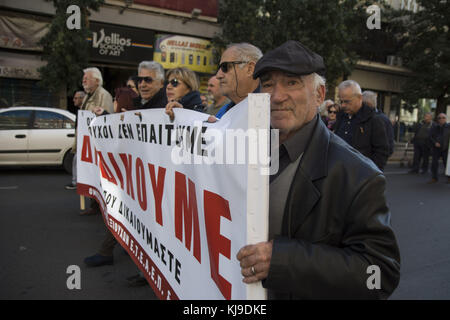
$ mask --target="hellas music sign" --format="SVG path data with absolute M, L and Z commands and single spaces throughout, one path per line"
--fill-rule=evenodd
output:
M 137 65 L 139 62 L 147 59 L 153 55 L 154 32 L 137 28 L 121 27 L 98 23 L 91 23 L 90 28 L 92 32 L 92 36 L 87 39 L 90 43 L 90 52 L 92 61 L 118 62 L 128 64 Z

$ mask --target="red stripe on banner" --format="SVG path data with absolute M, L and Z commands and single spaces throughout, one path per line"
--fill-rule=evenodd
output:
M 160 300 L 179 300 L 179 298 L 174 291 L 162 273 L 136 240 L 121 223 L 108 214 L 108 220 L 106 217 L 106 207 L 103 198 L 97 188 L 89 185 L 77 183 L 77 193 L 81 195 L 93 198 L 98 202 L 101 210 L 103 219 L 108 228 L 122 247 L 126 250 L 133 261 L 143 273 L 147 281 L 150 285 L 154 292 Z

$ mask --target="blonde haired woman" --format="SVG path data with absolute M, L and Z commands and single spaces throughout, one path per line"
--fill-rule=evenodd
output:
M 175 68 L 167 71 L 166 76 L 167 81 L 166 92 L 168 103 L 166 106 L 166 113 L 173 119 L 174 114 L 173 113 L 172 108 L 184 108 L 202 112 L 205 106 L 202 103 L 199 90 L 199 82 L 196 74 L 191 70 L 182 66 L 181 68 Z

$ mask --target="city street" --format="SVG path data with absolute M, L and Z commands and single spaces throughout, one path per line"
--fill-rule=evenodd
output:
M 149 287 L 129 287 L 126 278 L 137 274 L 137 269 L 131 260 L 119 246 L 115 248 L 115 265 L 96 268 L 87 268 L 83 262 L 84 258 L 95 253 L 103 239 L 105 228 L 100 216 L 79 216 L 79 197 L 74 190 L 65 190 L 64 185 L 70 182 L 71 177 L 62 170 L 46 168 L 20 169 L 11 169 L 1 168 L 0 176 L 0 299 L 157 299 Z M 443 175 L 438 183 L 431 185 L 426 184 L 431 176 L 406 174 L 408 168 L 402 168 L 397 164 L 390 164 L 386 169 L 388 202 L 392 212 L 392 224 L 397 236 L 400 247 L 402 263 L 401 283 L 390 299 L 450 299 L 450 184 L 446 184 Z M 66 283 L 69 276 L 66 271 L 70 265 L 78 265 L 81 269 L 81 289 L 68 290 Z

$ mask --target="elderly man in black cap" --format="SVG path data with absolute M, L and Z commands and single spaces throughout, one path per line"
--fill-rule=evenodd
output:
M 290 41 L 267 53 L 255 66 L 254 77 L 261 80 L 262 92 L 271 93 L 271 126 L 279 130 L 280 142 L 280 170 L 270 181 L 269 241 L 243 247 L 237 254 L 245 284 L 262 281 L 263 286 L 269 290 L 269 299 L 363 299 L 388 298 L 399 283 L 400 257 L 395 236 L 390 226 L 390 214 L 385 197 L 385 178 L 374 164 L 338 137 L 329 131 L 319 118 L 318 109 L 325 97 L 325 84 L 322 76 L 325 70 L 322 57 L 295 41 Z

